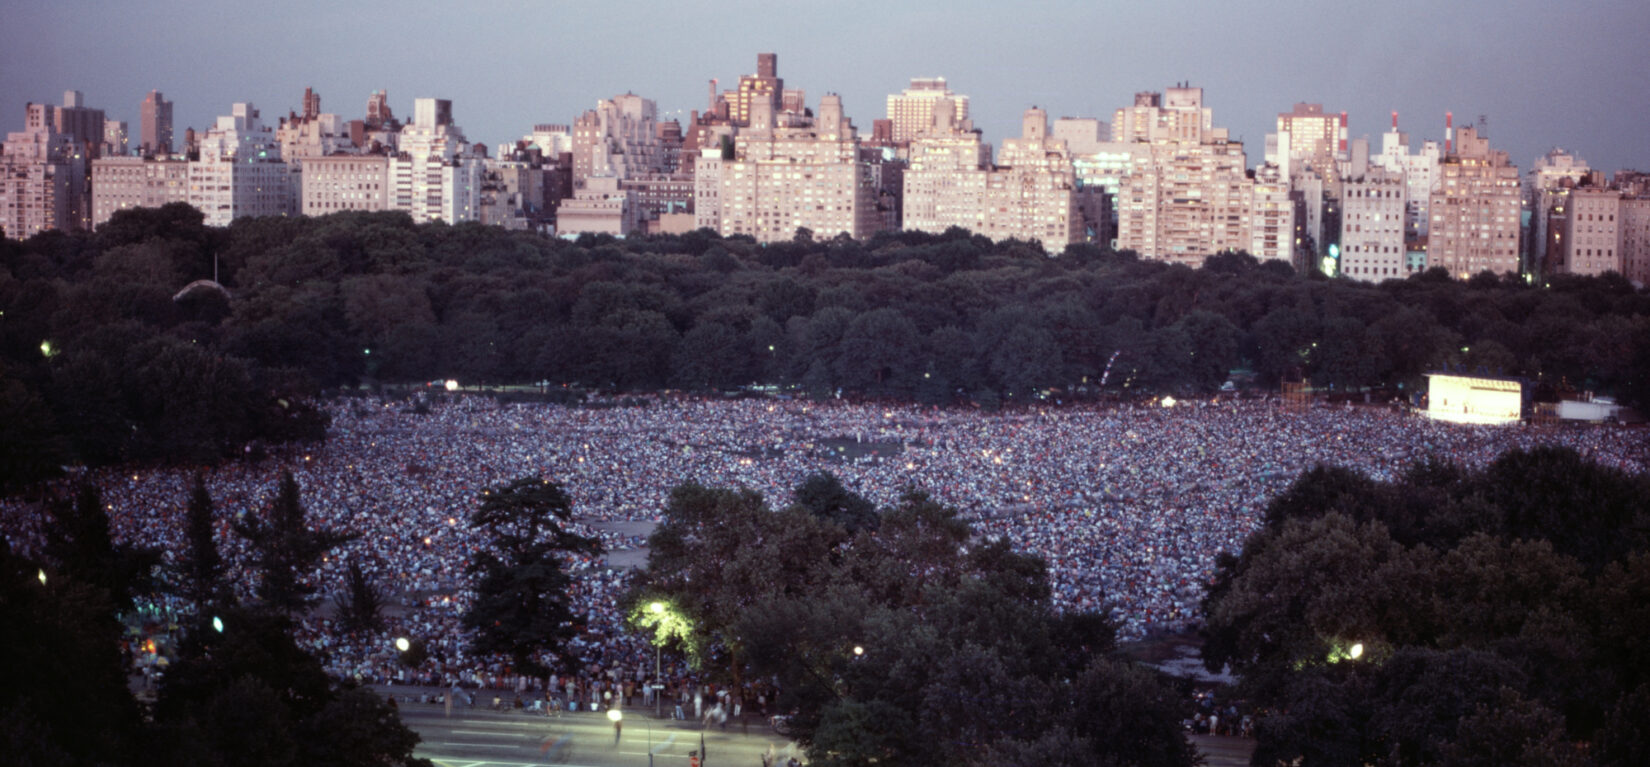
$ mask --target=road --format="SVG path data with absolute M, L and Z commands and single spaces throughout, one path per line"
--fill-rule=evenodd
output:
M 763 751 L 771 745 L 781 764 L 791 754 L 801 757 L 787 739 L 775 735 L 769 727 L 752 724 L 743 729 L 731 723 L 726 731 L 713 727 L 703 730 L 697 724 L 654 719 L 651 710 L 627 709 L 619 741 L 615 745 L 614 726 L 600 713 L 565 713 L 557 717 L 521 712 L 498 712 L 460 707 L 448 719 L 441 705 L 410 703 L 401 705 L 402 720 L 422 737 L 414 754 L 431 759 L 440 767 L 518 767 L 557 765 L 567 767 L 607 767 L 653 765 L 660 767 L 686 767 L 690 751 L 699 749 L 702 735 L 707 767 L 759 767 Z

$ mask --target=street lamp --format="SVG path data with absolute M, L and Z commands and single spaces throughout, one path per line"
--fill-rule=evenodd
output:
M 656 718 L 662 718 L 662 694 L 664 687 L 662 683 L 662 644 L 656 642 L 656 672 L 653 682 L 654 688 L 653 692 L 656 702 Z M 665 608 L 663 602 L 655 601 L 649 604 L 649 611 L 661 619 Z
M 405 653 L 410 649 L 410 641 L 405 637 L 400 637 L 395 640 L 395 646 L 398 651 Z

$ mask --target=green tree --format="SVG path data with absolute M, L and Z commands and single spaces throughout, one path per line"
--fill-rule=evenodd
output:
M 369 632 L 381 629 L 383 625 L 382 611 L 383 599 L 381 591 L 375 582 L 365 574 L 358 561 L 352 560 L 346 572 L 345 588 L 342 594 L 335 600 L 338 618 L 345 630 Z
M 197 474 L 191 490 L 184 523 L 187 547 L 182 561 L 183 592 L 196 606 L 198 612 L 204 616 L 212 606 L 232 598 L 233 594 L 222 581 L 224 567 L 215 536 L 215 507 L 202 475 Z
M 290 471 L 283 471 L 276 496 L 263 520 L 250 516 L 235 521 L 233 529 L 250 543 L 259 578 L 256 594 L 267 608 L 288 615 L 301 611 L 311 604 L 317 587 L 313 579 L 314 568 L 325 553 L 358 535 L 329 529 L 311 529 L 300 498 L 300 487 Z
M 108 510 L 97 487 L 88 480 L 76 484 L 74 499 L 57 498 L 47 502 L 46 552 L 62 571 L 81 582 L 104 591 L 116 610 L 130 610 L 135 596 L 150 592 L 154 586 L 153 573 L 161 558 L 158 550 L 116 543 L 110 528 Z
M 540 675 L 548 670 L 539 655 L 547 652 L 559 655 L 576 631 L 568 591 L 572 583 L 562 562 L 566 555 L 598 555 L 602 549 L 598 540 L 578 535 L 567 529 L 573 518 L 569 499 L 558 484 L 542 478 L 524 476 L 500 487 L 484 489 L 478 509 L 471 514 L 470 525 L 485 534 L 490 545 L 476 554 L 468 570 L 477 577 L 476 598 L 463 620 L 465 626 L 476 631 L 472 645 L 477 652 L 509 654 L 519 669 Z

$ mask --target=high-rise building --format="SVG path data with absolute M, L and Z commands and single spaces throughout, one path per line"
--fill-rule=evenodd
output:
M 203 212 L 207 226 L 228 226 L 235 218 L 291 215 L 295 213 L 294 197 L 291 192 L 291 179 L 273 128 L 261 121 L 258 111 L 252 103 L 235 103 L 230 115 L 220 116 L 213 128 L 198 140 L 198 159 L 189 163 L 189 203 Z
M 949 102 L 951 119 L 966 131 L 972 127 L 969 118 L 969 97 L 951 92 L 944 77 L 928 78 L 913 78 L 908 88 L 900 94 L 890 94 L 887 98 L 887 115 L 892 127 L 892 141 L 897 144 L 907 144 L 935 125 L 934 117 L 937 103 Z
M 106 118 L 104 125 L 103 139 L 100 156 L 124 156 L 130 154 L 128 127 L 126 122 Z
M 1619 214 L 1623 276 L 1641 288 L 1650 284 L 1650 196 L 1624 196 L 1621 201 Z
M 1227 251 L 1248 250 L 1253 244 L 1252 218 L 1256 205 L 1254 182 L 1248 177 L 1243 143 L 1230 140 L 1226 129 L 1212 127 L 1212 111 L 1202 106 L 1202 89 L 1183 84 L 1169 90 L 1167 98 L 1155 93 L 1137 93 L 1134 106 L 1118 110 L 1113 121 L 1113 137 L 1132 146 L 1129 169 L 1120 180 L 1116 198 L 1117 226 L 1116 248 L 1135 251 L 1143 257 L 1199 266 L 1208 256 Z
M 1343 182 L 1341 204 L 1341 228 L 1339 246 L 1339 273 L 1352 279 L 1370 282 L 1402 278 L 1408 275 L 1406 264 L 1407 249 L 1405 236 L 1406 182 L 1403 173 L 1369 165 L 1366 139 L 1357 139 Z
M 104 110 L 85 106 L 83 93 L 72 90 L 64 92 L 64 105 L 57 107 L 50 107 L 48 113 L 57 133 L 67 134 L 77 146 L 83 148 L 93 160 L 99 156 L 104 142 L 106 119 Z
M 1322 104 L 1310 103 L 1296 103 L 1291 111 L 1277 115 L 1277 130 L 1280 137 L 1285 134 L 1289 135 L 1287 163 L 1277 159 L 1280 166 L 1291 168 L 1292 173 L 1308 166 L 1327 179 L 1333 179 L 1337 171 L 1336 159 L 1346 153 L 1346 113 L 1325 113 Z
M 392 158 L 389 169 L 391 189 L 390 209 L 407 211 L 416 223 L 424 223 L 438 219 L 451 223 L 477 220 L 479 216 L 479 196 L 484 167 L 480 157 L 474 155 L 463 133 L 453 121 L 451 100 L 422 98 L 415 100 L 414 121 L 401 130 L 399 136 L 399 153 Z
M 904 228 L 938 233 L 955 226 L 998 240 L 1013 238 L 1040 242 L 1049 253 L 1058 254 L 1069 244 L 1082 240 L 1082 217 L 1077 209 L 1076 182 L 1065 140 L 1048 136 L 1047 113 L 1035 107 L 1024 113 L 1021 138 L 1005 140 L 998 166 L 991 164 L 978 132 L 968 128 L 949 112 L 951 105 L 943 104 L 934 115 L 935 127 L 918 133 L 910 145 L 910 166 L 904 173 Z
M 144 156 L 163 155 L 172 153 L 173 131 L 173 103 L 165 99 L 159 90 L 151 90 L 140 105 L 140 151 Z
M 1509 163 L 1506 152 L 1489 148 L 1487 139 L 1478 136 L 1474 127 L 1461 128 L 1455 140 L 1455 151 L 1443 160 L 1439 187 L 1430 201 L 1429 265 L 1445 268 L 1452 276 L 1463 279 L 1485 271 L 1497 274 L 1520 272 L 1521 197 L 1518 167 Z
M 92 161 L 92 199 L 94 228 L 108 221 L 117 211 L 141 207 L 154 208 L 173 202 L 189 202 L 189 163 L 181 157 L 150 157 L 118 156 L 100 158 Z
M 1247 252 L 1261 261 L 1273 260 L 1292 263 L 1296 242 L 1296 212 L 1288 177 L 1275 164 L 1264 164 L 1254 173 L 1252 205 L 1249 218 L 1250 228 L 1250 245 Z
M 658 132 L 655 101 L 630 93 L 598 102 L 596 109 L 585 112 L 575 121 L 572 132 L 575 189 L 582 187 L 587 178 L 599 176 L 610 176 L 622 179 L 634 176 L 665 173 L 666 163 L 664 147 Z
M 815 120 L 803 127 L 777 127 L 771 99 L 754 102 L 750 125 L 725 147 L 702 149 L 695 180 L 696 213 L 700 224 L 716 228 L 723 235 L 747 234 L 760 242 L 790 240 L 803 228 L 822 239 L 845 233 L 854 238 L 865 238 L 878 229 L 877 193 L 866 163 L 860 159 L 858 141 L 852 124 L 843 114 L 840 97 L 829 93 L 822 98 Z M 714 184 L 710 197 L 699 192 Z
M 382 211 L 390 209 L 391 187 L 389 173 L 392 159 L 384 154 L 314 156 L 306 159 L 300 176 L 302 193 L 301 214 L 308 216 L 319 216 L 342 211 Z
M 1534 162 L 1527 176 L 1524 191 L 1525 203 L 1531 214 L 1527 243 L 1527 265 L 1536 274 L 1557 273 L 1565 270 L 1566 255 L 1561 233 L 1566 229 L 1567 209 L 1565 203 L 1572 189 L 1589 176 L 1590 170 L 1586 162 L 1559 148 L 1554 148 Z
M 1618 190 L 1600 186 L 1585 185 L 1572 188 L 1564 205 L 1566 214 L 1562 246 L 1562 260 L 1557 266 L 1556 272 L 1595 276 L 1611 271 L 1623 273 L 1623 240 L 1625 233 L 1622 212 L 1622 195 Z
M 784 80 L 777 75 L 777 53 L 759 53 L 757 57 L 757 74 L 740 76 L 737 90 L 726 95 L 730 120 L 735 126 L 745 127 L 751 124 L 753 104 L 766 103 L 777 108 L 782 106 L 781 101 L 784 90 Z
M 67 91 L 64 105 L 26 104 L 24 131 L 8 133 L 0 154 L 0 226 L 8 237 L 23 239 L 48 230 L 84 230 L 92 226 L 90 163 L 102 149 L 104 122 L 103 111 L 84 107 L 79 91 Z
M 1408 134 L 1398 130 L 1398 116 L 1394 111 L 1391 130 L 1383 134 L 1380 153 L 1370 160 L 1388 171 L 1402 174 L 1405 181 L 1405 242 L 1415 243 L 1429 234 L 1429 208 L 1431 195 L 1438 187 L 1443 147 L 1436 141 L 1426 140 L 1416 153 L 1411 154 Z
M 369 95 L 364 123 L 369 130 L 385 129 L 390 130 L 398 130 L 399 126 L 388 103 L 386 91 L 378 90 Z
M 1167 100 L 1162 92 L 1136 92 L 1133 105 L 1115 110 L 1110 134 L 1113 141 L 1129 143 L 1202 142 L 1212 130 L 1212 110 L 1202 106 L 1202 90 L 1183 83 L 1166 90 Z

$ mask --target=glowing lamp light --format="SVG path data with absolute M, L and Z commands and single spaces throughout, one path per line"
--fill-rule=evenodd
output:
M 609 720 L 616 723 L 622 720 L 623 716 L 622 712 L 616 708 L 610 708 L 606 715 Z
M 410 641 L 404 637 L 400 637 L 395 640 L 395 645 L 398 651 L 403 652 L 407 652 L 410 648 Z
M 47 581 L 47 575 L 43 569 L 39 569 L 37 577 L 39 581 L 42 586 L 46 585 Z
M 224 623 L 220 616 L 214 616 L 212 620 L 212 628 L 218 633 L 223 633 L 225 629 Z
M 1362 656 L 1364 652 L 1364 645 L 1361 643 L 1354 643 L 1349 649 L 1348 654 L 1351 659 L 1356 660 Z
M 447 379 L 444 385 L 445 391 L 452 392 L 458 390 L 459 386 L 459 382 L 454 379 Z
M 1173 396 L 1165 396 L 1162 401 L 1162 407 L 1167 408 L 1172 408 L 1177 402 Z
M 862 645 L 855 645 L 853 648 L 853 652 L 855 656 L 863 656 L 865 651 Z
M 664 612 L 665 606 L 662 602 L 654 601 L 649 606 L 649 611 L 655 614 L 660 614 Z

